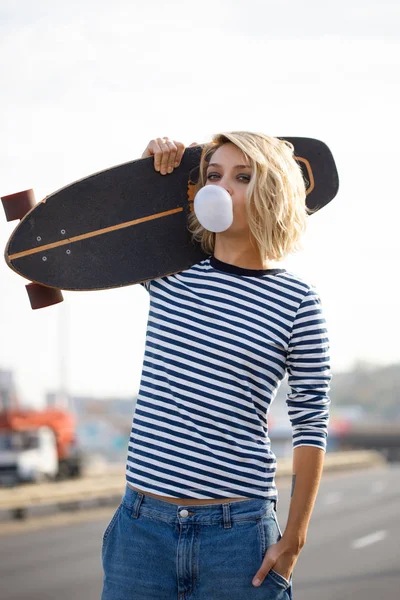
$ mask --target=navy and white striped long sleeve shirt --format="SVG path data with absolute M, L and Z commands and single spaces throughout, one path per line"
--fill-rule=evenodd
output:
M 287 372 L 290 392 L 287 396 L 288 413 L 293 429 L 293 446 L 314 446 L 326 450 L 329 415 L 330 366 L 328 334 L 319 296 L 315 288 L 285 269 L 250 270 L 228 264 L 210 256 L 184 271 L 142 283 L 151 296 L 142 373 L 128 448 L 125 480 L 139 489 L 168 497 L 207 499 L 231 497 L 279 499 L 275 483 L 276 461 L 268 434 L 268 412 L 280 384 Z

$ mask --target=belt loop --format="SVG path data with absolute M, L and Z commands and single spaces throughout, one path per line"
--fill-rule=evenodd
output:
M 132 517 L 137 519 L 139 516 L 139 509 L 142 502 L 144 498 L 144 496 L 141 492 L 137 492 L 137 496 L 133 506 L 132 509 L 131 515 Z
M 224 528 L 231 528 L 231 524 L 230 507 L 230 503 L 223 503 L 223 514 L 224 524 Z

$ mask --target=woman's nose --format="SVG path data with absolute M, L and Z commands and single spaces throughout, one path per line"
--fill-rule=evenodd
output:
M 232 189 L 228 182 L 222 179 L 218 182 L 216 182 L 216 184 L 221 186 L 222 187 L 232 196 Z

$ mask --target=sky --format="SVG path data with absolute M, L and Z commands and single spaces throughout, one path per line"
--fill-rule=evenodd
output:
M 332 372 L 350 370 L 359 360 L 381 365 L 400 362 L 398 343 L 398 275 L 400 199 L 398 186 L 400 123 L 400 6 L 397 2 L 292 0 L 228 0 L 195 2 L 71 0 L 0 1 L 0 197 L 33 187 L 38 201 L 63 186 L 93 173 L 140 157 L 151 138 L 167 136 L 186 145 L 209 141 L 214 133 L 233 130 L 261 131 L 272 136 L 313 137 L 324 141 L 333 153 L 341 182 L 337 198 L 309 219 L 302 251 L 285 259 L 280 266 L 296 273 L 318 288 L 330 336 Z M 25 288 L 26 282 L 0 260 L 0 369 L 13 369 L 19 397 L 24 402 L 40 406 L 46 393 L 65 386 L 70 394 L 133 397 L 138 391 L 142 366 L 149 301 L 147 291 L 139 285 L 96 292 L 64 292 L 64 303 L 33 312 Z M 0 217 L 0 242 L 3 249 L 17 224 Z

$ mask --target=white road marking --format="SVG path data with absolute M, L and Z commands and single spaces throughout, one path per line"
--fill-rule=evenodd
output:
M 371 489 L 372 493 L 381 493 L 387 486 L 386 482 L 378 481 L 373 484 Z
M 339 502 L 342 498 L 343 494 L 340 492 L 333 492 L 326 494 L 323 498 L 323 503 L 327 505 L 333 504 Z
M 387 533 L 385 530 L 381 530 L 371 534 L 358 539 L 353 541 L 352 546 L 353 548 L 358 549 L 377 542 L 382 540 L 386 537 Z

